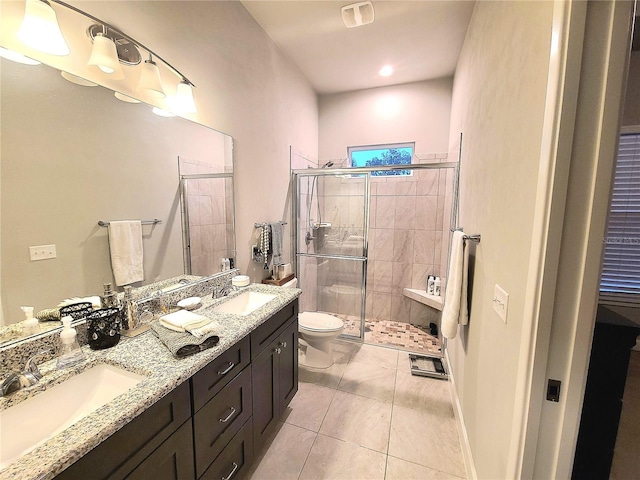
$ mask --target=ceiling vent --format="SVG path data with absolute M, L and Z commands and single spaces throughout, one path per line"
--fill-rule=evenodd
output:
M 365 1 L 343 6 L 341 10 L 343 21 L 348 28 L 356 27 L 372 23 L 375 17 L 373 4 L 369 1 Z

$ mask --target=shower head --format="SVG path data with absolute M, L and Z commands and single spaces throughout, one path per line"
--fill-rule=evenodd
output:
M 334 162 L 333 161 L 329 161 L 327 162 L 319 168 L 329 168 L 333 166 L 334 164 Z

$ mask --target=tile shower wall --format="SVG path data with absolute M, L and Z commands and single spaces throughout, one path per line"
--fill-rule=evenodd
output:
M 188 203 L 192 275 L 209 275 L 221 271 L 220 258 L 234 256 L 233 225 L 233 195 L 231 178 L 208 178 L 204 179 L 189 180 L 187 202 Z M 210 166 L 185 161 L 181 161 L 181 174 L 212 173 Z

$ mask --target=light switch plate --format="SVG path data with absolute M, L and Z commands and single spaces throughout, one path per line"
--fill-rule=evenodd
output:
M 494 294 L 493 299 L 493 308 L 494 310 L 506 325 L 507 321 L 508 301 L 509 297 L 508 293 L 497 284 L 495 284 Z
M 56 258 L 56 248 L 55 244 L 48 244 L 50 245 L 29 246 L 30 260 L 35 261 Z

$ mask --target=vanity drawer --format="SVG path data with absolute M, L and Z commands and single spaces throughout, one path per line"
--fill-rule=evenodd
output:
M 252 430 L 253 428 L 251 419 L 249 419 L 208 469 L 201 478 L 201 480 L 232 480 L 241 478 L 249 469 L 253 460 L 254 450 L 253 452 Z
M 193 411 L 196 412 L 212 398 L 242 370 L 250 363 L 250 350 L 249 337 L 247 336 L 240 341 L 195 374 L 192 378 L 193 404 Z
M 197 477 L 201 475 L 225 447 L 252 415 L 251 366 L 248 366 L 228 384 L 211 400 L 193 416 L 196 466 Z
M 250 336 L 251 338 L 251 358 L 255 359 L 272 341 L 278 337 L 294 317 L 297 317 L 298 311 L 298 300 L 296 299 L 285 306 L 253 331 Z

